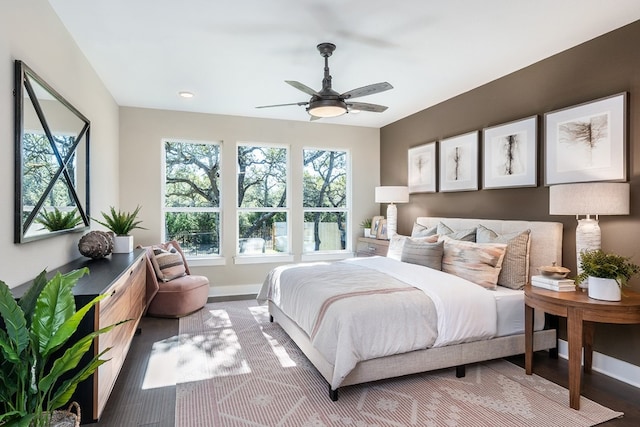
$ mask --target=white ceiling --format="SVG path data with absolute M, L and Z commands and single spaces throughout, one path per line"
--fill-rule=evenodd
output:
M 90 0 L 48 0 L 119 105 L 174 110 L 305 121 L 310 119 L 302 106 L 256 109 L 260 105 L 308 101 L 309 96 L 286 84 L 283 80 L 296 80 L 316 90 L 321 88 L 323 59 L 316 49 L 316 44 L 328 41 L 338 46 L 329 60 L 334 89 L 340 93 L 372 83 L 387 81 L 394 86 L 393 90 L 357 99 L 362 102 L 382 104 L 390 108 L 385 112 L 351 114 L 319 122 L 375 127 L 381 127 L 636 20 L 640 19 L 640 3 L 636 0 L 398 0 Z M 177 95 L 180 90 L 194 92 L 195 98 L 185 100 Z

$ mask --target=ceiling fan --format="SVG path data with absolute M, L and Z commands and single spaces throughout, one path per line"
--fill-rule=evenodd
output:
M 267 108 L 296 105 L 301 106 L 306 106 L 306 110 L 313 121 L 322 118 L 336 117 L 352 111 L 383 112 L 389 107 L 376 104 L 349 101 L 354 98 L 370 95 L 382 92 L 393 88 L 393 86 L 387 82 L 382 82 L 369 85 L 348 91 L 340 94 L 332 89 L 332 78 L 330 74 L 328 63 L 328 58 L 337 47 L 331 43 L 322 43 L 316 46 L 325 61 L 324 74 L 321 91 L 317 91 L 297 81 L 286 80 L 285 82 L 297 89 L 311 96 L 310 100 L 292 103 L 260 106 L 255 108 Z

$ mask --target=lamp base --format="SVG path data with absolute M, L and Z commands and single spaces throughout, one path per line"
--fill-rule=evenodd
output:
M 583 252 L 601 249 L 601 231 L 599 225 L 598 220 L 590 218 L 578 220 L 578 225 L 576 229 L 576 244 L 577 266 L 577 275 L 583 271 L 580 265 L 580 254 Z M 588 280 L 584 280 L 579 286 L 584 289 L 588 288 Z
M 397 234 L 397 208 L 394 203 L 390 203 L 387 207 L 387 238 L 390 239 L 393 235 Z

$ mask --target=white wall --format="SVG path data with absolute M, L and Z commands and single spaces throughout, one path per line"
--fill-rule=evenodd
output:
M 0 158 L 0 170 L 3 178 L 0 183 L 0 279 L 12 287 L 32 279 L 44 268 L 51 270 L 78 257 L 77 243 L 81 235 L 74 233 L 19 245 L 13 243 L 14 205 L 14 110 L 13 104 L 14 60 L 22 60 L 91 121 L 91 215 L 118 203 L 118 107 L 46 0 L 0 0 L 0 145 L 2 154 Z
M 120 200 L 122 209 L 131 210 L 140 204 L 142 225 L 150 230 L 134 230 L 135 243 L 146 245 L 160 242 L 162 228 L 161 199 L 163 138 L 210 141 L 223 141 L 222 156 L 222 203 L 223 238 L 221 250 L 227 265 L 192 268 L 195 273 L 208 276 L 212 286 L 211 295 L 246 293 L 261 283 L 273 264 L 234 265 L 233 258 L 235 251 L 235 213 L 233 200 L 236 194 L 235 146 L 238 141 L 288 144 L 291 148 L 291 164 L 302 164 L 302 147 L 324 147 L 349 150 L 351 155 L 353 184 L 352 244 L 355 248 L 355 238 L 363 233 L 358 224 L 364 219 L 378 214 L 379 206 L 374 203 L 374 187 L 379 185 L 379 129 L 333 125 L 324 123 L 285 121 L 123 107 L 120 112 Z M 302 236 L 301 217 L 302 172 L 301 168 L 292 170 L 292 224 L 294 236 Z M 302 242 L 292 241 L 295 260 L 300 261 Z

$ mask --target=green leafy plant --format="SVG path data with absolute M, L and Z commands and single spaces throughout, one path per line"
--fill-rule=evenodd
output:
M 105 222 L 94 219 L 95 221 L 111 230 L 116 236 L 127 236 L 134 229 L 147 229 L 140 226 L 142 221 L 136 220 L 141 207 L 139 206 L 132 212 L 116 211 L 114 207 L 111 207 L 109 215 L 101 212 Z
M 363 228 L 371 228 L 372 224 L 372 219 L 370 218 L 366 218 L 368 219 L 363 220 L 360 225 Z
M 36 277 L 27 292 L 17 302 L 6 284 L 0 280 L 0 315 L 4 324 L 0 331 L 0 423 L 1 427 L 35 427 L 48 426 L 52 411 L 68 403 L 78 384 L 93 374 L 99 366 L 108 361 L 101 358 L 109 348 L 96 355 L 86 364 L 80 365 L 81 358 L 88 352 L 95 337 L 112 329 L 126 320 L 90 333 L 76 340 L 70 339 L 89 310 L 107 295 L 99 295 L 77 311 L 72 289 L 80 278 L 89 271 L 86 267 L 66 274 L 56 273 L 54 277 L 47 281 L 45 270 Z
M 36 219 L 36 222 L 41 223 L 48 231 L 56 231 L 70 229 L 75 227 L 79 224 L 83 222 L 82 218 L 78 215 L 77 209 L 64 213 L 57 208 L 54 208 L 54 211 L 47 211 L 45 208 Z
M 621 286 L 625 286 L 630 278 L 640 273 L 640 266 L 630 261 L 630 258 L 610 253 L 607 253 L 601 250 L 594 250 L 590 251 L 585 251 L 580 254 L 580 265 L 582 272 L 575 278 L 575 283 L 579 284 L 585 280 L 590 276 L 595 277 L 613 279 Z

